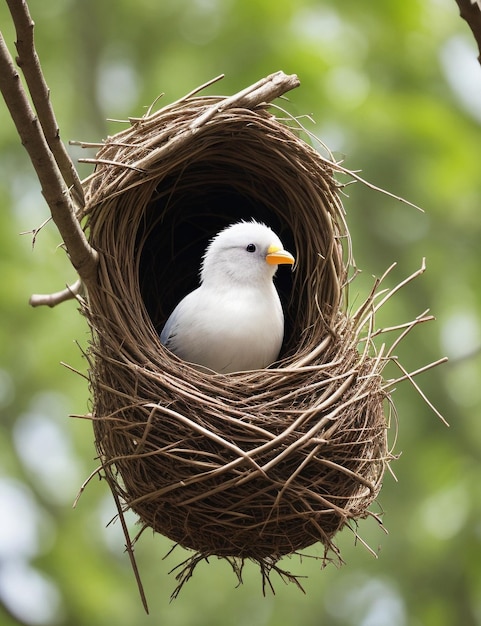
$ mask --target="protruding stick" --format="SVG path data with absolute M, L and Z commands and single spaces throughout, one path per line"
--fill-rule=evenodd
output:
M 75 298 L 80 293 L 82 286 L 81 280 L 79 279 L 70 286 L 68 286 L 63 290 L 49 294 L 34 294 L 29 298 L 29 303 L 32 307 L 43 306 L 48 306 L 52 308 L 61 303 Z

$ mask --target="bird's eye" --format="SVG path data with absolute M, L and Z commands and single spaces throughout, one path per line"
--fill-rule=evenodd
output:
M 256 247 L 255 245 L 251 243 L 246 246 L 246 251 L 252 253 L 256 251 Z

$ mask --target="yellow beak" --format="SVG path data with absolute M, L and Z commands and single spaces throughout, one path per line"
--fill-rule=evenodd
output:
M 268 249 L 268 252 L 266 256 L 266 262 L 271 265 L 286 264 L 294 265 L 296 259 L 287 251 L 275 245 L 271 245 Z

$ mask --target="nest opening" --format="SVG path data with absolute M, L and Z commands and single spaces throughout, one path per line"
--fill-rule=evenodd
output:
M 155 328 L 159 334 L 168 316 L 178 302 L 199 285 L 199 271 L 206 246 L 213 235 L 234 222 L 253 219 L 269 225 L 280 237 L 286 247 L 296 256 L 295 240 L 292 232 L 254 188 L 248 192 L 242 189 L 245 184 L 245 173 L 238 167 L 224 173 L 225 182 L 219 174 L 219 170 L 206 163 L 181 174 L 183 182 L 192 177 L 192 185 L 178 191 L 178 178 L 172 177 L 167 181 L 162 181 L 161 195 L 149 201 L 137 233 L 137 254 L 139 258 L 139 279 L 141 296 Z M 280 267 L 275 278 L 276 287 L 279 293 L 285 314 L 285 346 L 295 346 L 299 337 L 294 333 L 295 321 L 290 314 L 290 306 L 293 283 L 293 273 L 287 268 Z M 210 171 L 217 178 L 217 182 L 199 186 L 196 180 L 204 180 Z

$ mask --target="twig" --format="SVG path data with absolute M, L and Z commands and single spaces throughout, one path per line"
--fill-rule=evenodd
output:
M 50 92 L 43 75 L 34 42 L 34 23 L 31 17 L 25 0 L 6 0 L 12 16 L 16 31 L 16 47 L 18 54 L 16 61 L 23 73 L 47 143 L 57 163 L 65 183 L 72 191 L 78 206 L 82 208 L 84 204 L 84 196 L 82 184 L 73 163 L 68 154 L 64 144 L 60 138 L 59 129 L 50 99 Z
M 91 474 L 86 478 L 82 484 L 72 505 L 72 508 L 76 508 L 81 497 L 90 481 L 96 476 L 98 476 L 100 481 L 103 477 L 101 473 L 104 467 L 101 465 L 91 472 Z M 86 417 L 84 416 L 70 416 L 73 417 Z
M 149 614 L 149 610 L 147 600 L 136 561 L 132 542 L 125 518 L 123 509 L 119 497 L 115 488 L 115 484 L 108 472 L 105 475 L 101 473 L 105 466 L 103 465 L 96 468 L 88 477 L 81 486 L 73 504 L 73 508 L 76 508 L 79 500 L 89 482 L 97 475 L 100 480 L 105 479 L 109 485 L 117 510 L 125 540 L 125 547 L 128 554 L 136 582 L 143 607 L 146 613 Z
M 24 231 L 19 234 L 22 235 L 32 235 L 32 250 L 34 249 L 36 242 L 37 237 L 40 231 L 49 223 L 52 218 L 51 215 L 44 220 L 40 226 L 34 228 L 29 231 Z
M 444 357 L 412 372 L 408 372 L 399 361 L 397 358 L 391 358 L 391 361 L 396 364 L 403 373 L 403 376 L 392 381 L 388 381 L 385 386 L 386 389 L 404 380 L 408 380 L 413 386 L 428 406 L 445 425 L 449 427 L 449 423 L 440 412 L 427 397 L 425 393 L 421 389 L 418 384 L 414 381 L 414 377 L 447 361 L 447 357 Z
M 363 178 L 355 172 L 347 169 L 340 165 L 340 163 L 332 163 L 333 169 L 347 175 L 351 178 L 361 183 L 367 187 L 372 190 L 383 194 L 398 201 L 411 207 L 423 213 L 425 211 L 420 207 L 412 202 L 407 200 L 404 198 L 386 190 L 371 183 L 367 180 Z
M 232 108 L 238 107 L 243 108 L 252 108 L 264 102 L 269 102 L 300 85 L 300 81 L 296 75 L 286 75 L 281 70 L 260 80 L 256 83 L 210 107 L 190 125 L 189 129 L 194 130 L 206 123 L 219 112 Z
M 196 88 L 187 94 L 178 101 L 182 102 L 194 97 L 198 93 L 202 91 L 210 86 L 223 79 L 225 77 L 224 73 L 219 75 Z M 152 109 L 152 105 L 149 110 L 149 114 Z M 155 104 L 158 98 L 152 103 Z
M 122 507 L 116 490 L 116 486 L 115 482 L 107 472 L 105 477 L 108 483 L 112 493 L 124 535 L 126 543 L 125 547 L 128 554 L 137 585 L 142 604 L 146 614 L 149 614 L 149 610 L 147 600 L 145 593 L 136 561 L 132 542 L 130 536 Z
M 481 64 L 481 8 L 479 2 L 476 0 L 456 0 L 460 11 L 460 16 L 466 21 L 470 28 L 477 44 L 479 53 L 478 58 L 479 63 Z
M 96 277 L 98 255 L 88 242 L 76 216 L 76 210 L 70 194 L 57 164 L 48 145 L 36 115 L 31 106 L 3 37 L 0 32 L 0 89 L 22 142 L 28 153 L 41 185 L 43 194 L 51 211 L 52 217 L 62 237 L 73 265 L 86 285 Z
M 33 294 L 29 300 L 29 304 L 33 307 L 42 306 L 48 306 L 52 308 L 61 303 L 75 298 L 81 292 L 82 284 L 80 279 L 70 286 L 68 286 L 63 290 L 49 294 Z
M 296 75 L 286 75 L 281 70 L 262 79 L 234 95 L 218 102 L 207 108 L 203 114 L 199 116 L 185 129 L 156 150 L 150 151 L 143 157 L 128 167 L 140 170 L 148 169 L 153 161 L 157 162 L 177 149 L 177 147 L 187 141 L 214 117 L 221 112 L 234 108 L 242 108 L 253 109 L 278 97 L 299 86 L 300 82 Z M 97 158 L 92 162 L 99 163 Z

